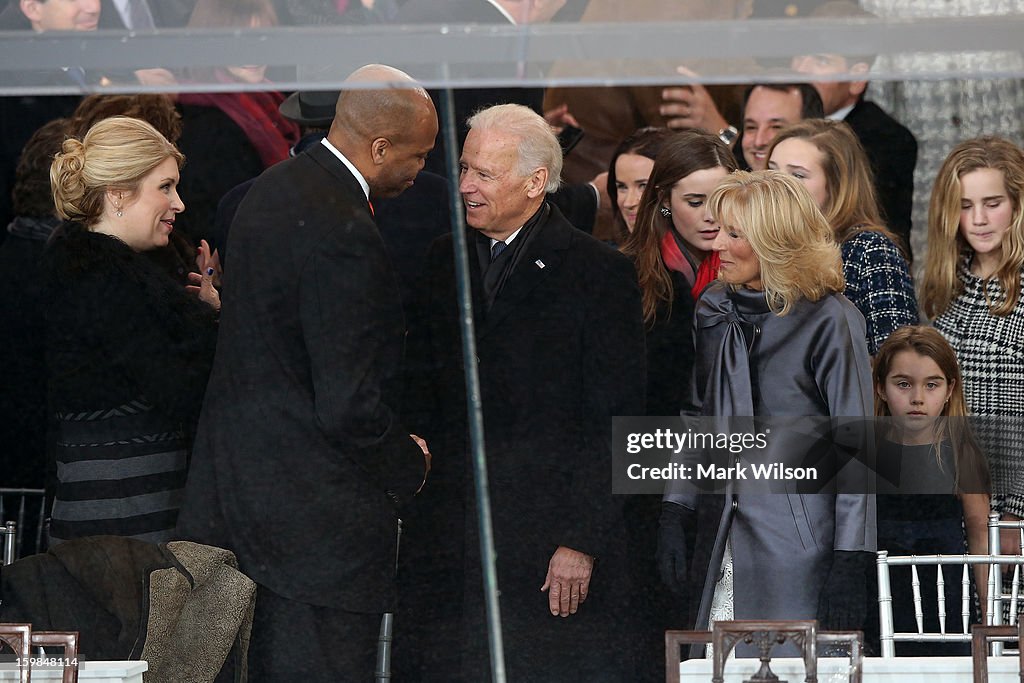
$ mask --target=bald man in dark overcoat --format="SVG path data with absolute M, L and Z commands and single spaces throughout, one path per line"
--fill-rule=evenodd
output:
M 182 536 L 234 551 L 241 567 L 259 585 L 250 649 L 251 679 L 261 681 L 352 681 L 372 679 L 381 614 L 395 609 L 395 564 L 398 505 L 412 498 L 423 483 L 429 461 L 425 445 L 414 439 L 398 419 L 397 396 L 405 330 L 397 281 L 372 215 L 371 197 L 397 195 L 412 184 L 437 134 L 437 117 L 428 95 L 400 71 L 374 64 L 354 72 L 349 81 L 396 83 L 396 89 L 343 89 L 329 136 L 306 152 L 272 167 L 259 177 L 243 201 L 232 225 L 232 260 L 225 274 L 218 349 L 200 420 L 179 526 Z

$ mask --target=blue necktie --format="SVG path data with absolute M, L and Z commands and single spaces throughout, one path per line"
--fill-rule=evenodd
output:
M 497 241 L 491 246 L 490 255 L 490 262 L 493 263 L 498 257 L 508 246 L 504 241 Z

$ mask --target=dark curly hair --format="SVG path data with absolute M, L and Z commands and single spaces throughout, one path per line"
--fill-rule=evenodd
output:
M 96 122 L 115 116 L 125 116 L 145 121 L 154 127 L 170 142 L 176 143 L 182 132 L 181 114 L 175 108 L 173 99 L 165 94 L 137 94 L 133 95 L 91 95 L 83 99 L 72 115 L 68 132 L 70 136 L 81 139 Z
M 15 216 L 39 217 L 52 216 L 56 214 L 50 183 L 50 169 L 55 155 L 61 151 L 62 144 L 67 135 L 68 119 L 61 118 L 51 121 L 40 128 L 33 134 L 23 148 L 16 168 L 15 181 L 12 191 L 12 206 Z

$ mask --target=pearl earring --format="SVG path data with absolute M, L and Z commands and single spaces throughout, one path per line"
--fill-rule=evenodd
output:
M 664 217 L 668 218 L 672 216 L 670 208 L 665 206 L 661 206 L 659 210 L 660 214 Z
M 123 217 L 123 211 L 121 207 L 118 207 L 116 211 L 116 216 L 119 217 Z

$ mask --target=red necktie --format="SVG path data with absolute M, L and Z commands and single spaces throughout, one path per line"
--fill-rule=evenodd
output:
M 374 208 L 371 201 L 368 200 L 368 204 L 370 212 L 371 212 L 371 216 L 375 216 Z

